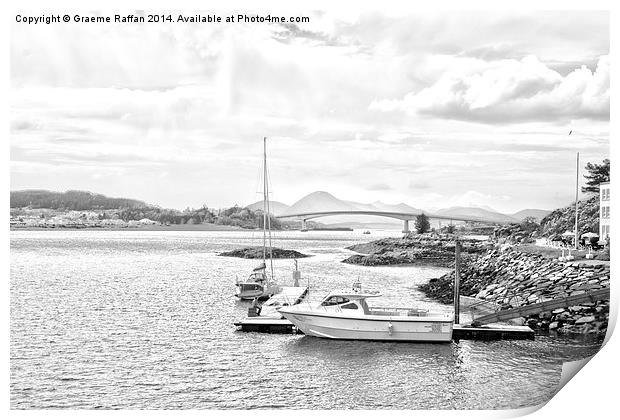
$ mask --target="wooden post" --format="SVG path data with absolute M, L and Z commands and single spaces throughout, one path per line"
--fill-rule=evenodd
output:
M 454 323 L 459 325 L 460 321 L 460 259 L 460 250 L 461 244 L 459 240 L 455 240 L 455 258 L 454 281 Z

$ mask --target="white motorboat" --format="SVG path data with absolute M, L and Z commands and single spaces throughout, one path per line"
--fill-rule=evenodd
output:
M 255 308 L 251 308 L 248 312 L 248 318 L 260 317 L 262 319 L 268 318 L 273 319 L 284 319 L 284 317 L 278 310 L 283 307 L 292 306 L 301 303 L 307 295 L 308 289 L 305 287 L 290 287 L 284 286 L 280 292 L 273 295 L 265 302 L 261 305 Z
M 452 314 L 435 313 L 420 309 L 389 307 L 369 307 L 365 299 L 373 298 L 381 296 L 380 292 L 363 290 L 360 284 L 356 283 L 352 290 L 337 290 L 330 293 L 321 301 L 316 303 L 303 302 L 294 306 L 282 307 L 277 310 L 304 333 L 311 336 L 334 339 L 355 340 L 403 341 L 448 342 L 452 339 L 454 318 Z

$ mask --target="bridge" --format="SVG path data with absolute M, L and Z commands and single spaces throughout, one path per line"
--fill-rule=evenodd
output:
M 313 219 L 330 216 L 345 215 L 366 215 L 384 217 L 402 220 L 404 224 L 403 229 L 403 233 L 409 233 L 409 221 L 424 213 L 430 219 L 457 221 L 474 222 L 497 224 L 502 222 L 481 218 L 462 216 L 453 216 L 439 215 L 422 212 L 395 212 L 383 211 L 361 210 L 342 210 L 340 211 L 322 211 L 287 214 L 276 216 L 277 219 L 294 218 L 300 218 L 302 222 L 302 231 L 307 230 L 307 221 Z

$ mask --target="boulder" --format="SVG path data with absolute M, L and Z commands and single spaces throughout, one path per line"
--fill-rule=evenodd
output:
M 578 318 L 575 322 L 575 324 L 579 325 L 592 322 L 595 321 L 596 318 L 593 316 L 586 316 Z

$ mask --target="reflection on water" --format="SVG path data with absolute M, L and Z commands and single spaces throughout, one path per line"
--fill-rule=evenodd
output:
M 231 322 L 244 316 L 250 303 L 234 300 L 234 276 L 246 276 L 256 262 L 215 256 L 218 252 L 260 243 L 260 236 L 245 232 L 191 232 L 19 231 L 11 233 L 11 408 L 401 408 L 516 408 L 545 402 L 556 390 L 563 361 L 585 358 L 596 351 L 601 343 L 539 336 L 535 341 L 460 342 L 447 344 L 393 343 L 335 341 L 302 336 L 237 332 Z M 430 309 L 451 310 L 447 306 L 428 300 L 414 286 L 447 271 L 439 267 L 360 267 L 339 263 L 350 254 L 344 247 L 369 238 L 358 232 L 279 233 L 275 245 L 314 255 L 299 261 L 303 282 L 311 282 L 311 297 L 317 299 L 335 287 L 347 287 L 359 277 L 365 287 L 383 291 L 376 304 L 421 305 Z M 276 277 L 290 283 L 292 260 L 275 261 Z

